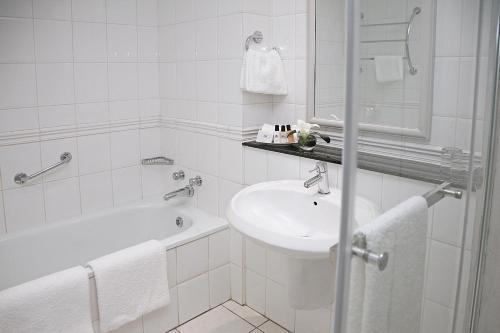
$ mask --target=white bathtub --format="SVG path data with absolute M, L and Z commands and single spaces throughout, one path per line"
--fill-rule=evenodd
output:
M 7 288 L 77 265 L 82 265 L 91 260 L 110 253 L 151 239 L 159 240 L 169 249 L 227 228 L 227 221 L 205 213 L 193 207 L 184 205 L 176 205 L 162 201 L 144 202 L 133 205 L 114 209 L 100 213 L 84 216 L 64 222 L 6 236 L 0 237 L 0 290 Z M 176 221 L 177 217 L 181 217 L 183 221 L 183 227 L 177 226 Z

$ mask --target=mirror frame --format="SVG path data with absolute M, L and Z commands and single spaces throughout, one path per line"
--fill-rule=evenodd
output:
M 435 33 L 431 36 L 429 52 L 429 70 L 419 74 L 424 76 L 420 82 L 430 82 L 426 96 L 422 101 L 420 109 L 424 111 L 419 118 L 419 123 L 418 128 L 404 128 L 365 123 L 359 123 L 359 129 L 360 135 L 371 137 L 377 137 L 388 140 L 398 140 L 399 142 L 394 144 L 400 147 L 401 136 L 407 141 L 422 143 L 428 142 L 430 138 L 432 118 L 433 116 L 433 90 L 434 84 L 433 80 L 435 57 Z M 307 121 L 321 125 L 322 131 L 334 137 L 340 137 L 343 129 L 343 121 L 335 120 L 330 120 L 315 117 L 315 113 L 316 67 L 316 0 L 308 0 L 308 31 L 307 88 Z M 432 21 L 429 27 L 430 31 L 435 31 L 436 19 L 436 1 L 430 0 Z

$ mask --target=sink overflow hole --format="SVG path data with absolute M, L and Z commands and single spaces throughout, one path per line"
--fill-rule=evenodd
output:
M 318 204 L 315 200 L 313 203 L 314 206 L 317 206 Z

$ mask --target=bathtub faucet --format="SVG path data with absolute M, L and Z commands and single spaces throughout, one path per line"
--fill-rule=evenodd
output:
M 168 193 L 163 196 L 163 200 L 167 201 L 176 197 L 193 197 L 195 192 L 195 186 L 201 186 L 202 184 L 202 179 L 200 176 L 196 176 L 196 177 L 189 179 L 189 185 L 186 186 L 182 188 Z

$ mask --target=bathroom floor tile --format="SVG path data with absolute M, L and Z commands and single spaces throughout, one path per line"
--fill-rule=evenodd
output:
M 267 319 L 263 316 L 254 310 L 247 306 L 242 306 L 234 301 L 233 300 L 229 300 L 222 305 L 254 326 L 258 326 L 263 324 Z
M 280 326 L 271 321 L 267 321 L 261 326 L 259 326 L 259 329 L 264 333 L 288 333 L 290 332 Z
M 180 333 L 248 333 L 256 328 L 223 306 L 219 306 L 188 322 L 177 328 Z

